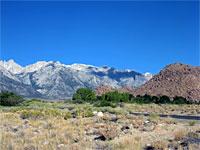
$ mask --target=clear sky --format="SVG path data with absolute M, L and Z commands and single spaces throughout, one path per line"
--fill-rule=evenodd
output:
M 99 66 L 107 66 L 114 67 L 118 69 L 132 69 L 142 73 L 149 72 L 155 74 L 159 72 L 165 65 L 176 62 L 180 62 L 196 66 L 199 66 L 199 1 L 172 1 L 168 2 L 152 1 L 144 1 L 140 2 L 136 1 L 122 2 L 96 2 L 92 1 L 84 2 L 77 2 L 64 1 L 60 2 L 50 1 L 37 2 L 17 1 L 16 2 L 10 1 L 4 2 L 1 5 L 1 59 L 6 60 L 13 59 L 18 63 L 23 66 L 42 60 L 49 61 L 59 61 L 64 64 L 81 63 Z

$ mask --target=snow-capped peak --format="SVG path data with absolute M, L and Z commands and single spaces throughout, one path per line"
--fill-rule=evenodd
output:
M 25 67 L 23 67 L 14 62 L 14 60 L 10 59 L 12 60 L 6 61 L 8 62 L 4 61 L 0 61 L 0 66 L 4 67 L 7 70 L 14 74 L 18 74 L 24 72 L 33 72 L 41 68 L 42 67 L 43 67 L 50 63 L 54 63 L 51 61 L 48 62 L 44 61 L 39 61 L 31 65 L 29 65 Z
M 53 61 L 45 62 L 47 61 L 39 61 L 31 65 L 27 66 L 24 68 L 24 72 L 33 72 L 51 63 L 53 63 Z
M 70 67 L 76 70 L 85 70 L 89 67 L 95 67 L 91 65 L 81 64 L 75 63 L 71 65 L 68 65 L 68 67 Z
M 150 73 L 148 72 L 147 72 L 143 75 L 149 80 L 154 76 Z
M 4 67 L 6 69 L 10 71 L 11 73 L 15 74 L 20 73 L 23 69 L 24 68 L 13 61 L 15 60 L 10 59 L 12 60 L 7 61 L 9 62 L 4 61 L 0 61 L 0 65 Z

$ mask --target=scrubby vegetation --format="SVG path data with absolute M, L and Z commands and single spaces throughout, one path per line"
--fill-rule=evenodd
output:
M 53 149 L 62 150 L 96 149 L 125 150 L 132 149 L 136 150 L 147 149 L 189 149 L 189 147 L 195 149 L 198 145 L 198 143 L 191 143 L 190 140 L 198 142 L 200 134 L 199 121 L 177 120 L 169 117 L 165 118 L 161 118 L 158 114 L 164 114 L 189 115 L 198 116 L 200 113 L 200 105 L 194 104 L 182 104 L 178 105 L 161 103 L 156 104 L 160 98 L 156 97 L 152 97 L 147 95 L 134 97 L 126 93 L 110 92 L 103 95 L 94 100 L 88 94 L 94 95 L 88 90 L 87 94 L 83 94 L 84 90 L 78 91 L 80 98 L 63 102 L 52 102 L 35 99 L 22 101 L 14 106 L 0 106 L 0 149 L 5 150 L 9 149 L 16 150 L 27 150 L 36 149 L 49 150 Z M 135 115 L 132 113 L 137 113 L 142 114 L 149 113 L 149 116 L 143 115 Z M 162 101 L 167 102 L 167 98 L 163 96 Z M 154 103 L 149 103 L 147 102 L 154 99 Z M 90 100 L 84 98 L 88 96 Z M 139 100 L 143 99 L 142 104 Z M 137 103 L 134 99 L 138 99 Z M 96 115 L 99 113 L 103 115 Z

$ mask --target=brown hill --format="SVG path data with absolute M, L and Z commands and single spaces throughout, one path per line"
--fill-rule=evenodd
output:
M 149 94 L 150 95 L 160 96 L 164 95 L 168 96 L 172 98 L 176 96 L 180 96 L 185 98 L 188 100 L 200 101 L 200 67 L 195 67 L 188 65 L 180 63 L 173 63 L 175 64 L 168 65 L 150 80 L 146 83 L 133 91 L 132 93 L 134 96 L 139 95 Z
M 130 93 L 130 94 L 136 89 L 128 86 L 124 86 L 124 87 L 118 89 L 117 91 L 121 93 Z
M 110 86 L 102 84 L 100 86 L 95 89 L 94 90 L 94 91 L 96 95 L 96 96 L 100 96 L 104 93 L 110 92 L 111 91 L 115 91 L 115 89 Z

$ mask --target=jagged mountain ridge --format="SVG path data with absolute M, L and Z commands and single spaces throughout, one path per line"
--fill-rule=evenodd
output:
M 9 60 L 8 62 L 4 61 L 0 61 L 0 70 L 2 73 L 0 77 L 0 83 L 4 82 L 6 78 L 13 79 L 9 82 L 5 84 L 9 85 L 5 87 L 4 83 L 0 88 L 0 92 L 2 90 L 7 90 L 16 92 L 24 96 L 29 97 L 33 97 L 37 96 L 41 98 L 48 99 L 66 99 L 67 97 L 71 97 L 78 88 L 89 88 L 94 89 L 100 85 L 105 84 L 110 85 L 115 88 L 119 88 L 126 85 L 133 87 L 138 87 L 143 84 L 151 78 L 152 74 L 148 73 L 144 75 L 138 72 L 131 70 L 118 70 L 114 68 L 105 66 L 101 67 L 97 67 L 90 65 L 80 64 L 64 65 L 59 62 L 55 62 L 49 61 L 50 62 L 43 61 L 35 62 L 37 63 L 24 67 L 23 67 L 15 63 L 14 60 Z M 18 90 L 17 84 L 30 89 L 28 93 Z M 8 86 L 14 84 L 15 86 Z

